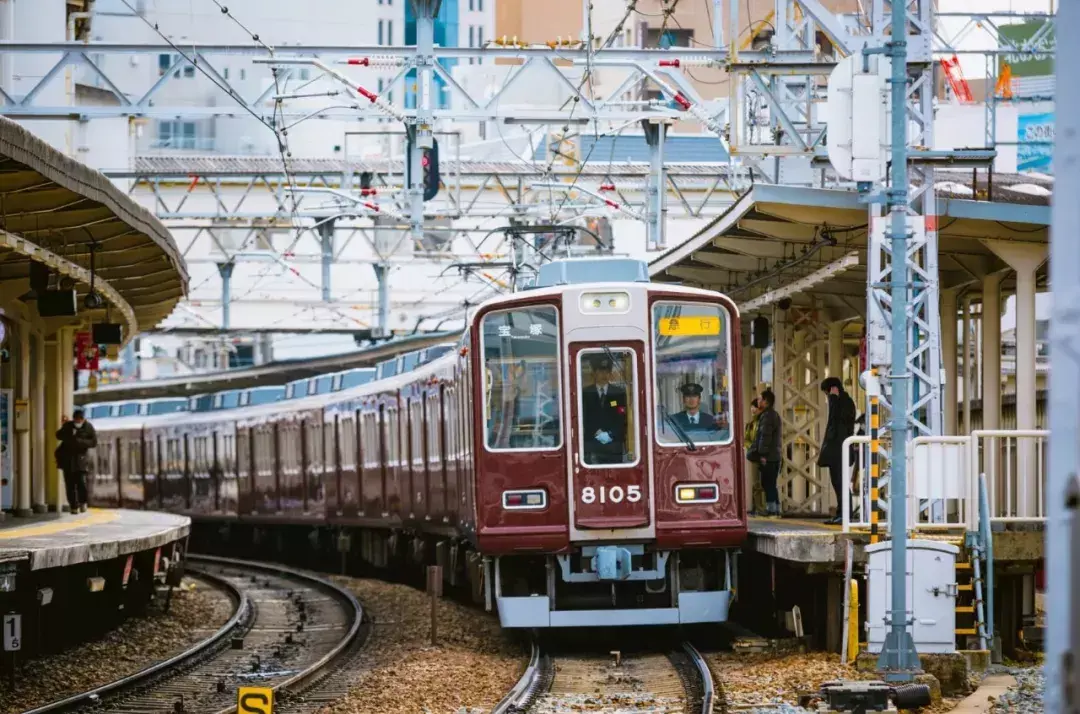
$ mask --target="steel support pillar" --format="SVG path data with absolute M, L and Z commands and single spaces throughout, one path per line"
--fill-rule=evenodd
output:
M 332 218 L 318 224 L 317 228 L 320 240 L 322 277 L 321 285 L 323 302 L 331 302 L 331 267 L 334 261 L 334 234 L 336 221 Z
M 435 62 L 434 51 L 434 23 L 442 0 L 411 0 L 416 18 L 416 114 L 415 123 L 409 127 L 410 139 L 408 160 L 410 165 L 408 193 L 410 198 L 410 223 L 413 239 L 419 241 L 423 238 L 424 215 L 424 183 L 422 162 L 424 149 L 433 148 L 433 133 L 434 113 L 432 83 Z
M 15 511 L 18 516 L 32 516 L 31 435 L 29 415 L 25 414 L 20 418 L 19 413 L 28 411 L 31 394 L 31 330 L 26 322 L 20 324 L 17 330 L 17 367 L 15 398 L 15 421 L 14 425 L 16 466 Z
M 379 330 L 379 336 L 385 337 L 389 335 L 389 312 L 390 308 L 389 287 L 389 277 L 390 265 L 386 263 L 373 264 L 376 276 L 378 288 L 378 319 L 377 326 Z
M 667 177 L 664 165 L 664 147 L 666 140 L 667 124 L 663 122 L 642 121 L 646 141 L 650 149 L 651 170 L 647 183 L 646 195 L 647 209 L 647 250 L 659 250 L 666 247 L 667 194 L 666 188 Z
M 57 372 L 57 378 L 60 384 L 58 410 L 60 417 L 54 425 L 58 430 L 64 418 L 71 418 L 74 406 L 75 374 L 73 367 L 74 355 L 74 340 L 75 328 L 65 327 L 59 331 L 59 343 L 56 366 Z M 61 496 L 60 503 L 62 510 L 71 510 L 67 499 L 62 472 L 58 471 L 58 489 Z
M 217 267 L 221 280 L 222 329 L 226 330 L 230 329 L 231 298 L 231 278 L 236 264 L 232 262 L 226 263 L 218 263 Z
M 982 283 L 982 325 L 981 329 L 982 375 L 982 429 L 996 429 L 1000 428 L 1002 395 L 1001 376 L 1001 290 L 1002 274 L 992 273 L 984 277 Z
M 52 455 L 59 444 L 54 433 L 60 426 L 62 391 L 62 382 L 60 376 L 60 348 L 61 338 L 59 332 L 45 342 L 45 368 L 49 377 L 45 380 L 45 449 L 48 454 Z M 64 492 L 60 472 L 53 458 L 46 458 L 46 496 L 49 512 L 59 512 L 63 506 Z
M 828 376 L 833 377 L 839 377 L 843 382 L 844 347 L 843 341 L 844 329 L 844 323 L 838 322 L 829 323 L 828 330 Z M 848 384 L 848 390 L 855 392 L 852 386 Z
M 972 355 L 974 347 L 971 334 L 972 330 L 971 310 L 972 306 L 972 297 L 968 295 L 962 299 L 962 313 L 961 318 L 962 336 L 960 341 L 962 352 L 960 363 L 962 370 L 961 397 L 963 412 L 964 434 L 968 434 L 972 431 L 971 416 L 971 403 L 974 395 Z
M 1076 387 L 1080 382 L 1080 356 L 1075 349 L 1080 339 L 1080 248 L 1074 238 L 1080 231 L 1080 201 L 1065 199 L 1052 202 L 1051 276 L 1054 294 L 1050 325 L 1051 351 L 1054 361 L 1050 376 L 1049 403 L 1051 437 L 1049 445 L 1049 473 L 1046 486 L 1047 513 L 1045 554 L 1046 558 L 1048 618 L 1046 630 L 1045 689 L 1044 701 L 1046 714 L 1064 714 L 1074 710 L 1080 697 L 1080 512 L 1080 476 L 1075 435 L 1080 434 L 1080 404 L 1076 397 Z M 1064 80 L 1057 87 L 1057 130 L 1053 161 L 1057 169 L 1055 190 L 1062 198 L 1080 196 L 1080 82 Z M 1080 34 L 1080 3 L 1064 2 L 1058 10 L 1056 36 L 1072 37 L 1075 31 Z M 1056 67 L 1080 66 L 1080 43 L 1068 42 L 1058 48 Z
M 44 513 L 47 509 L 46 481 L 48 472 L 46 466 L 53 452 L 48 447 L 46 419 L 47 402 L 46 397 L 46 348 L 44 336 L 36 331 L 32 336 L 31 355 L 32 362 L 31 377 L 31 394 L 30 399 L 32 432 L 31 437 L 32 461 L 32 508 L 35 513 Z
M 957 321 L 959 288 L 942 289 L 940 296 L 941 305 L 942 361 L 945 374 L 945 383 L 943 387 L 943 433 L 949 435 L 957 435 L 958 423 L 958 343 Z
M 910 431 L 908 398 L 913 368 L 909 340 L 912 317 L 909 312 L 909 273 L 914 278 L 918 272 L 916 262 L 909 259 L 909 187 L 907 141 L 907 55 L 907 2 L 893 2 L 891 9 L 891 37 L 887 47 L 891 63 L 891 184 L 886 190 L 886 202 L 891 215 L 889 242 L 891 261 L 889 288 L 891 332 L 891 357 L 889 365 L 891 439 L 889 498 L 889 523 L 891 554 L 891 603 L 888 616 L 890 627 L 877 664 L 887 681 L 909 681 L 919 668 L 919 659 L 908 627 L 913 618 L 907 604 L 907 516 L 906 451 Z M 934 264 L 925 266 L 935 271 L 928 281 L 936 281 L 936 254 Z M 930 321 L 929 332 L 933 335 L 941 326 Z M 931 293 L 933 313 L 938 310 L 937 297 Z M 931 357 L 936 352 L 937 344 L 931 344 Z M 917 300 L 910 307 L 917 309 Z

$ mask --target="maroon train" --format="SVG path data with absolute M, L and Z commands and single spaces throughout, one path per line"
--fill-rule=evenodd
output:
M 719 293 L 648 282 L 644 264 L 626 259 L 560 261 L 543 266 L 536 288 L 491 300 L 479 307 L 454 348 L 412 369 L 337 391 L 260 405 L 95 420 L 99 441 L 91 490 L 94 505 L 161 509 L 190 515 L 198 522 L 310 525 L 338 530 L 338 541 L 375 566 L 440 564 L 449 583 L 471 583 L 474 597 L 496 607 L 505 627 L 561 627 L 725 621 L 733 592 L 737 550 L 746 535 L 739 387 L 738 313 L 731 300 Z

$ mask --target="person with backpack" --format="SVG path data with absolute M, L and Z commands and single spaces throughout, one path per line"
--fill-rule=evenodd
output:
M 65 416 L 62 420 L 62 426 L 55 434 L 60 443 L 54 454 L 57 465 L 63 472 L 69 506 L 72 513 L 86 512 L 88 505 L 87 476 L 91 468 L 90 450 L 97 446 L 96 432 L 92 424 L 85 419 L 84 410 L 78 409 L 73 412 L 73 420 L 68 420 Z
M 760 408 L 754 441 L 747 454 L 748 460 L 759 465 L 760 481 L 766 497 L 766 517 L 780 517 L 780 499 L 777 485 L 782 458 L 782 422 L 779 414 L 775 409 L 775 394 L 767 388 L 762 393 L 758 403 Z

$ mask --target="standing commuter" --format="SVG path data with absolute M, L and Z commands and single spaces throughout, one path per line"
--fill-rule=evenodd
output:
M 87 476 L 91 465 L 89 451 L 97 446 L 96 432 L 92 424 L 85 419 L 84 411 L 80 409 L 74 411 L 73 420 L 68 420 L 66 416 L 62 418 L 62 426 L 56 433 L 56 437 L 60 442 L 55 454 L 58 467 L 63 471 L 69 505 L 72 513 L 86 512 L 88 503 L 87 486 Z
M 759 405 L 762 401 L 757 396 L 750 401 L 749 419 L 745 425 L 743 443 L 748 455 L 755 442 L 758 426 L 758 422 L 761 411 Z M 761 503 L 759 496 L 763 496 L 763 490 L 754 484 L 754 473 L 749 470 L 747 490 L 749 495 L 749 515 L 754 516 L 760 515 Z M 753 466 L 757 466 L 759 462 L 755 460 L 749 460 Z
M 762 392 L 759 402 L 760 410 L 755 441 L 748 454 L 748 458 L 758 463 L 762 488 L 765 492 L 766 504 L 766 517 L 780 517 L 780 502 L 777 484 L 782 460 L 782 424 L 780 416 L 775 409 L 775 394 L 767 389 Z
M 817 465 L 828 469 L 832 486 L 836 496 L 837 508 L 835 517 L 827 521 L 834 524 L 842 522 L 842 498 L 846 497 L 846 488 L 842 465 L 843 450 L 843 442 L 854 433 L 857 410 L 853 400 L 843 387 L 840 379 L 836 377 L 828 377 L 821 384 L 821 390 L 828 395 L 828 419 Z

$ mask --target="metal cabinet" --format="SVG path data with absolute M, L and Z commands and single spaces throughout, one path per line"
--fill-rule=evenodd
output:
M 909 540 L 907 555 L 907 608 L 914 616 L 914 623 L 909 628 L 919 653 L 950 653 L 955 651 L 956 558 L 960 548 L 949 543 L 925 540 Z M 869 652 L 880 653 L 889 627 L 886 619 L 891 606 L 892 556 L 890 542 L 867 545 L 868 565 L 867 640 Z

